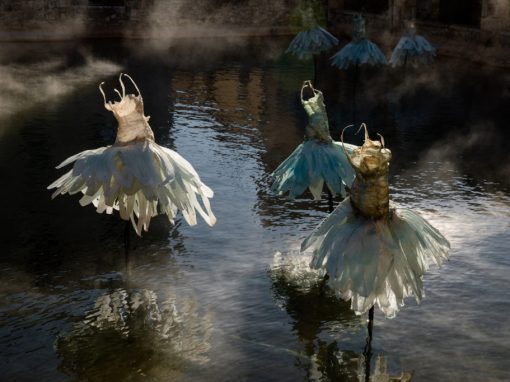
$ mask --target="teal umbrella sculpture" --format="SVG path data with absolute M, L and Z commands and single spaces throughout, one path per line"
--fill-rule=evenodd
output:
M 317 75 L 317 64 L 316 60 L 318 55 L 329 50 L 338 44 L 338 39 L 331 34 L 327 30 L 320 26 L 316 15 L 319 11 L 312 0 L 308 0 L 301 3 L 298 9 L 299 14 L 301 31 L 296 35 L 287 48 L 286 52 L 296 56 L 302 60 L 313 58 L 314 62 L 314 77 L 313 84 L 317 85 L 316 81 Z
M 311 81 L 305 81 L 301 89 L 301 102 L 308 116 L 308 124 L 305 130 L 305 138 L 303 143 L 299 145 L 289 157 L 283 161 L 271 175 L 274 180 L 271 189 L 279 194 L 287 193 L 290 199 L 294 198 L 309 189 L 315 200 L 320 200 L 324 184 L 326 185 L 330 201 L 330 212 L 332 208 L 332 197 L 336 195 L 346 196 L 345 185 L 351 183 L 355 175 L 353 170 L 344 154 L 344 150 L 351 151 L 355 146 L 333 141 L 330 134 L 328 118 L 322 92 L 313 87 Z M 305 90 L 311 92 L 312 96 L 306 99 L 304 94 Z
M 417 67 L 429 65 L 433 62 L 436 55 L 436 48 L 432 45 L 423 37 L 416 34 L 416 26 L 414 21 L 407 22 L 406 34 L 402 36 L 393 51 L 389 63 L 392 67 L 407 66 Z

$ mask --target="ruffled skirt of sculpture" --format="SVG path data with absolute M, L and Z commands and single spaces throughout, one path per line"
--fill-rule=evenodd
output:
M 274 181 L 272 185 L 272 190 L 280 194 L 289 193 L 289 200 L 301 194 L 308 188 L 309 188 L 315 200 L 321 199 L 324 182 L 333 195 L 345 195 L 345 185 L 350 186 L 355 176 L 354 171 L 345 155 L 342 143 L 337 142 L 327 143 L 321 143 L 315 140 L 308 140 L 298 146 L 295 150 L 272 174 Z M 348 144 L 344 144 L 346 151 L 350 153 L 356 146 Z
M 426 39 L 421 36 L 416 36 L 412 37 L 408 36 L 403 36 L 393 51 L 390 59 L 390 63 L 393 67 L 398 66 L 407 65 L 416 66 L 429 64 L 433 61 L 436 54 L 436 50 Z
M 362 314 L 377 304 L 387 317 L 394 317 L 404 302 L 404 298 L 414 295 L 418 303 L 423 296 L 422 276 L 431 264 L 441 265 L 448 257 L 449 243 L 441 234 L 424 219 L 412 211 L 390 203 L 391 214 L 387 219 L 371 220 L 356 214 L 352 208 L 350 198 L 346 198 L 303 242 L 300 250 L 313 250 L 312 268 L 325 270 L 329 276 L 328 284 L 346 300 L 351 299 L 351 308 L 358 314 Z
M 372 66 L 386 65 L 387 61 L 384 55 L 378 47 L 378 46 L 367 39 L 362 39 L 358 41 L 353 41 L 349 43 L 332 57 L 331 56 L 332 65 L 340 69 L 346 69 L 352 66 L 357 66 L 365 64 Z
M 321 27 L 317 27 L 315 28 L 299 32 L 291 42 L 286 52 L 296 55 L 299 59 L 306 59 L 310 58 L 314 55 L 319 54 L 330 49 L 338 44 L 338 39 Z
M 119 211 L 122 219 L 131 221 L 139 236 L 143 228 L 147 232 L 151 218 L 160 213 L 165 213 L 173 224 L 177 210 L 181 210 L 186 221 L 191 225 L 196 225 L 196 213 L 197 211 L 210 226 L 215 225 L 216 219 L 211 210 L 208 198 L 213 198 L 213 191 L 202 182 L 191 164 L 174 151 L 158 145 L 152 141 L 147 140 L 122 146 L 110 146 L 82 152 L 67 159 L 56 168 L 60 168 L 74 162 L 74 168 L 47 187 L 57 188 L 52 197 L 65 193 L 74 194 L 80 192 L 85 195 L 79 200 L 82 206 L 92 203 L 96 206 L 98 213 L 111 213 L 114 209 Z M 203 205 L 198 201 L 197 196 L 201 197 Z

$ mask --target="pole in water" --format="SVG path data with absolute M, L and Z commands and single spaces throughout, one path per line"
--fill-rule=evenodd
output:
M 313 55 L 313 85 L 316 86 L 317 86 L 317 56 L 315 55 Z
M 333 196 L 329 188 L 327 186 L 328 200 L 328 207 L 329 213 L 333 212 Z
M 370 341 L 372 339 L 373 331 L 374 310 L 374 306 L 372 306 L 369 311 L 368 314 L 368 333 Z
M 353 101 L 352 105 L 353 109 L 353 124 L 356 124 L 356 92 L 357 88 L 358 76 L 359 65 L 357 64 L 356 64 L 354 69 L 353 82 L 353 95 L 352 97 Z
M 368 334 L 363 354 L 365 361 L 365 382 L 370 382 L 370 366 L 372 353 L 372 349 L 371 345 L 373 333 L 374 308 L 372 305 L 368 313 L 368 326 L 367 324 Z
M 125 260 L 126 274 L 127 280 L 129 280 L 130 266 L 129 256 L 130 244 L 130 230 L 131 222 L 128 220 L 125 225 L 124 232 L 124 256 Z

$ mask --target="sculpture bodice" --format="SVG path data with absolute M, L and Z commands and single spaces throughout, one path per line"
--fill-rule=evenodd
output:
M 119 95 L 121 99 L 115 102 L 107 101 L 100 84 L 100 90 L 103 95 L 105 102 L 104 104 L 105 108 L 113 113 L 118 122 L 117 135 L 115 145 L 124 145 L 129 143 L 148 139 L 154 141 L 154 135 L 148 123 L 149 117 L 144 115 L 143 100 L 137 87 L 133 82 L 139 94 L 137 95 L 129 94 L 125 95 L 125 88 L 122 79 L 122 75 L 126 76 L 133 81 L 129 76 L 121 73 L 119 80 L 121 84 L 122 94 L 117 90 L 115 90 Z
M 314 13 L 312 6 L 308 5 L 307 7 L 300 10 L 301 14 L 302 26 L 304 30 L 311 29 L 317 27 L 317 22 L 315 18 Z
M 366 36 L 365 20 L 361 15 L 357 14 L 358 15 L 355 15 L 353 19 L 352 30 L 352 37 L 354 41 L 359 41 L 367 37 Z
M 388 176 L 389 162 L 391 158 L 391 151 L 383 147 L 385 142 L 373 141 L 368 138 L 368 133 L 366 132 L 364 144 L 360 147 L 354 150 L 351 155 L 347 154 L 350 162 L 356 173 L 356 177 L 351 186 L 351 203 L 355 211 L 368 218 L 378 219 L 388 216 L 389 212 L 389 197 Z
M 325 143 L 331 143 L 332 139 L 330 135 L 328 119 L 323 94 L 318 90 L 311 87 L 311 83 L 309 81 L 305 81 L 302 88 L 301 95 L 301 102 L 308 117 L 308 124 L 305 130 L 305 135 L 307 139 L 315 139 Z M 310 87 L 314 94 L 312 97 L 306 100 L 303 97 L 303 91 L 306 87 Z
M 414 21 L 407 21 L 405 24 L 407 37 L 408 36 L 411 37 L 411 38 L 416 36 L 416 26 Z

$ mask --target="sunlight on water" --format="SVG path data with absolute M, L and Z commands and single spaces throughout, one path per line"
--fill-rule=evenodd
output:
M 310 254 L 299 254 L 300 243 L 327 215 L 327 200 L 313 201 L 308 193 L 293 201 L 269 192 L 270 174 L 302 141 L 306 118 L 296 94 L 303 80 L 311 78 L 311 64 L 275 54 L 285 49 L 288 40 L 254 41 L 221 49 L 221 44 L 203 54 L 189 55 L 184 41 L 170 51 L 139 54 L 140 41 L 122 45 L 114 41 L 84 42 L 79 46 L 57 44 L 31 45 L 28 54 L 1 59 L 0 74 L 8 80 L 0 114 L 0 174 L 10 183 L 0 191 L 4 215 L 0 256 L 0 375 L 7 380 L 72 381 L 76 380 L 233 381 L 356 381 L 365 378 L 366 321 L 328 288 L 322 275 L 309 269 Z M 381 132 L 393 154 L 390 170 L 390 193 L 394 202 L 419 212 L 452 242 L 451 259 L 440 268 L 432 267 L 424 277 L 426 296 L 419 306 L 410 298 L 395 319 L 389 320 L 376 311 L 371 366 L 372 381 L 400 380 L 427 381 L 502 381 L 507 379 L 510 336 L 508 291 L 510 212 L 508 137 L 504 74 L 443 59 L 426 73 L 407 72 L 405 80 L 392 72 L 362 72 L 357 99 L 357 122 L 366 121 L 371 133 Z M 172 227 L 164 217 L 152 219 L 151 230 L 140 238 L 133 237 L 128 263 L 123 256 L 123 224 L 117 216 L 96 215 L 93 208 L 80 207 L 75 196 L 51 199 L 45 187 L 58 176 L 54 166 L 73 153 L 111 144 L 115 137 L 115 121 L 104 108 L 96 86 L 103 80 L 110 84 L 122 69 L 138 82 L 157 142 L 182 154 L 195 168 L 203 181 L 215 191 L 212 208 L 219 221 L 212 229 L 202 222 L 191 228 L 180 219 Z M 325 95 L 333 136 L 337 138 L 342 127 L 352 123 L 352 78 L 323 64 L 318 82 Z M 349 132 L 345 139 L 358 145 L 362 138 Z M 36 92 L 22 86 L 21 78 Z M 178 57 L 186 57 L 186 68 Z

